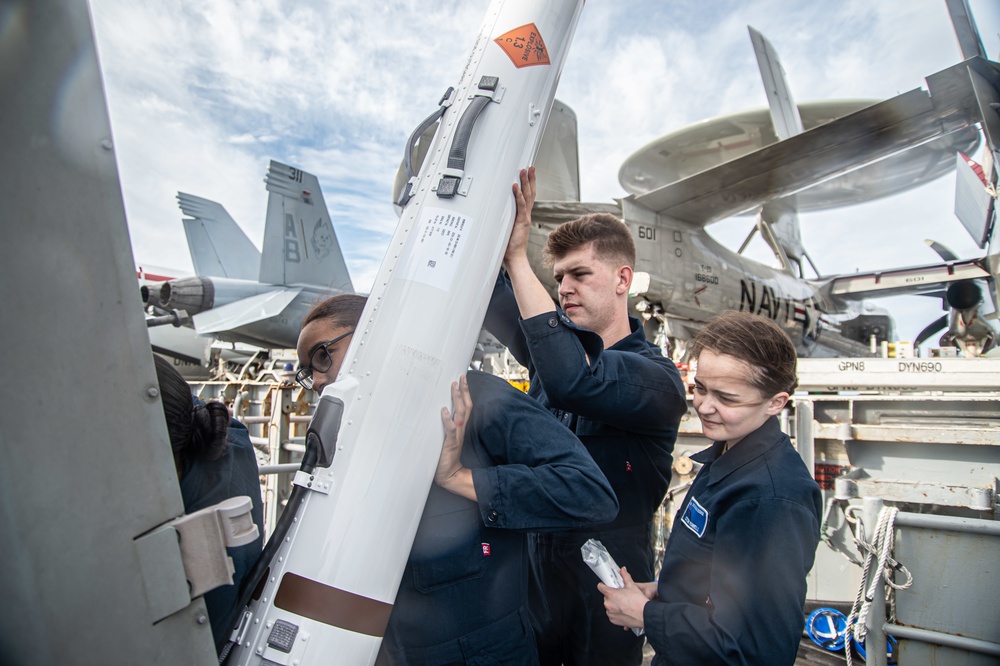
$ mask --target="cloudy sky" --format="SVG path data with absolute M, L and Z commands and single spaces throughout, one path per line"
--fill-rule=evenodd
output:
M 180 190 L 221 202 L 259 247 L 267 202 L 263 179 L 270 158 L 297 166 L 318 176 L 357 290 L 368 291 L 397 220 L 391 202 L 392 181 L 408 134 L 435 107 L 443 92 L 457 81 L 489 4 L 486 0 L 347 2 L 343 0 L 176 0 L 91 0 L 128 222 L 137 263 L 192 270 L 175 195 Z M 883 99 L 924 85 L 923 77 L 956 63 L 961 57 L 943 0 L 897 2 L 792 0 L 590 0 L 584 9 L 556 96 L 574 109 L 578 118 L 583 201 L 609 202 L 626 194 L 616 178 L 621 161 L 647 142 L 698 120 L 767 105 L 746 26 L 761 30 L 779 51 L 796 101 L 857 98 Z M 953 214 L 954 173 L 924 187 L 872 203 L 801 216 L 805 246 L 822 272 L 837 273 L 930 263 L 937 259 L 923 239 L 936 238 L 964 258 L 982 255 Z M 912 339 L 922 326 L 941 314 L 939 301 L 915 296 L 881 301 L 897 316 L 899 337 Z M 1000 5 L 993 0 L 970 1 L 990 57 L 1000 54 Z M 752 222 L 742 219 L 713 225 L 712 232 L 725 243 L 738 246 Z

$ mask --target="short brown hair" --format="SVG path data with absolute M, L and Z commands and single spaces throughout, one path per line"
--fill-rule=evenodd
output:
M 354 294 L 338 294 L 315 303 L 307 314 L 301 324 L 300 329 L 313 321 L 320 319 L 328 319 L 334 326 L 348 328 L 355 327 L 360 320 L 367 301 L 367 297 Z
M 608 213 L 593 213 L 561 225 L 550 234 L 543 252 L 546 264 L 551 265 L 567 254 L 593 242 L 594 252 L 601 258 L 634 267 L 636 254 L 635 243 L 629 228 L 623 221 Z
M 750 383 L 769 397 L 781 392 L 793 393 L 797 385 L 796 363 L 797 357 L 795 347 L 786 332 L 768 318 L 746 312 L 726 311 L 714 317 L 697 333 L 688 346 L 688 352 L 691 358 L 696 358 L 706 349 L 716 354 L 731 356 L 750 365 Z

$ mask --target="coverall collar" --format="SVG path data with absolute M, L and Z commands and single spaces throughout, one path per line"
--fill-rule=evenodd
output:
M 690 456 L 692 460 L 704 464 L 711 464 L 708 474 L 708 485 L 710 486 L 721 481 L 733 472 L 744 466 L 781 442 L 781 438 L 777 436 L 780 432 L 777 416 L 770 416 L 764 424 L 741 440 L 723 456 L 724 442 L 714 442 L 711 447 Z

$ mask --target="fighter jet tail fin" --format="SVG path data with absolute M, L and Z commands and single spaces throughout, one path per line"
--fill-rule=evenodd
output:
M 333 291 L 353 293 L 354 289 L 318 180 L 314 175 L 301 170 L 272 160 L 265 181 L 269 195 L 259 278 L 260 282 L 281 285 L 309 285 Z
M 256 280 L 261 254 L 221 204 L 206 199 L 178 191 L 178 204 L 185 217 L 183 224 L 195 273 L 204 276 Z
M 541 201 L 581 202 L 577 123 L 575 112 L 567 105 L 558 100 L 554 100 L 551 112 L 545 128 L 535 160 L 537 184 L 536 200 Z

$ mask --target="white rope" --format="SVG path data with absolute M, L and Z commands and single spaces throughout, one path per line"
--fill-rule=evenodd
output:
M 854 558 L 843 546 L 839 545 L 833 541 L 832 535 L 840 531 L 844 525 L 834 528 L 829 527 L 835 509 L 839 507 L 844 518 L 847 523 L 854 524 L 857 520 L 850 515 L 850 507 L 846 505 L 846 501 L 832 497 L 828 500 L 820 530 L 820 539 L 832 550 L 838 553 L 852 564 L 861 567 L 863 562 Z
M 859 644 L 864 645 L 867 632 L 866 622 L 880 577 L 886 581 L 886 595 L 890 608 L 890 620 L 894 622 L 895 610 L 892 601 L 892 590 L 906 589 L 912 585 L 912 576 L 906 568 L 890 556 L 894 543 L 894 522 L 898 509 L 894 507 L 882 507 L 871 544 L 864 541 L 862 520 L 857 520 L 854 540 L 859 550 L 866 552 L 862 581 L 857 596 L 847 620 L 847 626 L 845 636 L 845 653 L 848 666 L 852 666 L 851 634 Z M 904 575 L 907 580 L 899 585 L 893 579 L 893 574 L 897 571 Z M 877 563 L 873 573 L 871 566 Z

